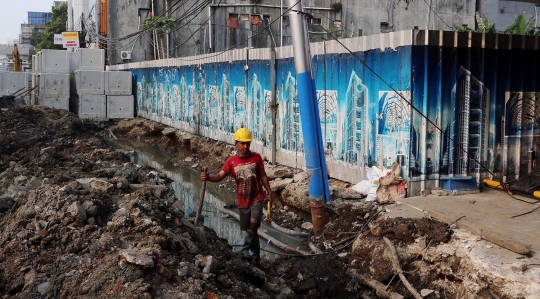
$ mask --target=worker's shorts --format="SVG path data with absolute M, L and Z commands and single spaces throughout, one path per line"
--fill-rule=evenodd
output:
M 250 226 L 250 219 L 256 219 L 259 224 L 258 228 L 259 227 L 260 227 L 264 203 L 262 202 L 254 202 L 250 207 L 246 208 L 239 208 L 240 222 L 240 229 L 243 230 L 247 230 Z

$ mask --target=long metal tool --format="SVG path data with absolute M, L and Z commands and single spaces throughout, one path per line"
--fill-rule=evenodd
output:
M 206 181 L 205 179 L 202 183 L 202 188 L 197 212 L 194 224 L 195 226 L 198 225 L 198 224 L 202 210 L 204 200 L 206 185 Z M 204 167 L 203 170 L 204 173 L 207 174 L 207 167 Z

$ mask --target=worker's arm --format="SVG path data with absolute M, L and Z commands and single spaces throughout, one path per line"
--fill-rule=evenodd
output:
M 225 171 L 221 170 L 218 173 L 211 175 L 205 172 L 202 172 L 200 178 L 201 176 L 201 180 L 204 181 L 218 182 L 222 180 L 226 177 L 226 175 Z
M 261 169 L 260 172 L 260 179 L 263 185 L 267 192 L 266 196 L 266 200 L 270 202 L 271 204 L 272 200 L 272 192 L 270 187 L 269 180 L 266 173 L 264 169 Z

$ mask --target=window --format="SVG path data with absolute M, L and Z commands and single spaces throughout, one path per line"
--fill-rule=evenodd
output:
M 322 19 L 320 18 L 308 18 L 308 24 L 315 25 L 321 25 L 322 23 Z
M 228 23 L 228 27 L 234 29 L 235 29 L 239 28 L 238 19 L 238 14 L 229 14 Z

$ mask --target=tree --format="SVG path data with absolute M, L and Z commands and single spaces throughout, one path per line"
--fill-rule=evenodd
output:
M 57 8 L 52 7 L 51 21 L 49 21 L 45 24 L 45 28 L 41 35 L 41 41 L 37 43 L 34 49 L 30 51 L 29 55 L 33 55 L 43 49 L 63 49 L 62 45 L 54 45 L 54 34 L 60 34 L 66 30 L 67 16 L 67 1 Z M 33 33 L 32 37 L 35 35 Z
M 43 40 L 43 33 L 39 30 L 37 29 L 33 29 L 30 39 L 30 44 L 35 47 L 39 43 Z

